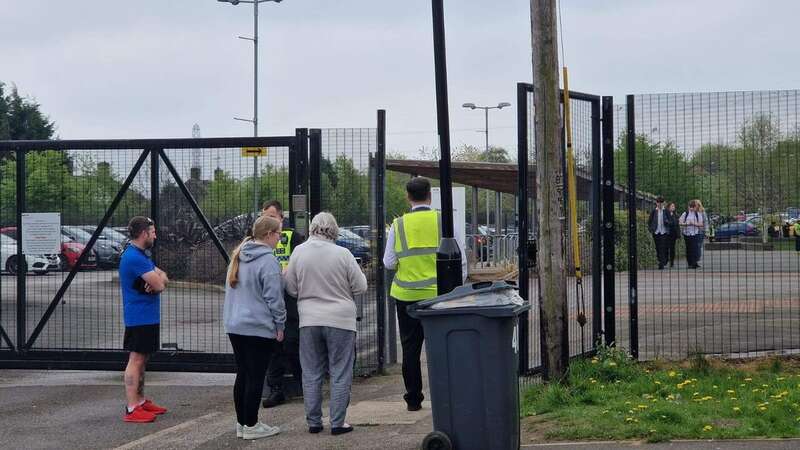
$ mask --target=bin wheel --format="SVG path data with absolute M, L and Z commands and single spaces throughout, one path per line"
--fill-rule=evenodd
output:
M 433 431 L 426 436 L 423 441 L 421 446 L 422 450 L 452 450 L 453 448 L 452 443 L 449 437 L 444 433 L 437 431 Z

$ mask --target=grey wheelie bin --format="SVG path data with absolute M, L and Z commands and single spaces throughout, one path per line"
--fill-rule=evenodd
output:
M 424 439 L 422 449 L 494 450 L 519 449 L 518 328 L 518 316 L 531 307 L 517 293 L 517 288 L 505 282 L 485 282 L 461 286 L 446 295 L 418 303 L 409 308 L 409 314 L 421 320 L 424 330 L 434 431 Z

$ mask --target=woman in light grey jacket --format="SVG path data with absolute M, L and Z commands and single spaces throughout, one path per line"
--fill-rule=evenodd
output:
M 331 434 L 338 435 L 352 431 L 353 427 L 345 423 L 346 411 L 349 404 L 355 355 L 356 323 L 357 310 L 354 297 L 367 291 L 367 280 L 353 255 L 346 249 L 335 244 L 339 229 L 334 216 L 326 212 L 316 214 L 311 223 L 309 240 L 299 246 L 293 251 L 284 277 L 287 293 L 298 299 L 300 338 L 299 352 L 302 371 L 304 404 L 309 433 L 318 433 L 322 431 L 322 384 L 326 371 L 330 374 L 331 394 L 330 402 Z
M 258 410 L 268 362 L 277 345 L 282 340 L 286 315 L 281 276 L 281 269 L 273 251 L 281 237 L 281 223 L 272 217 L 261 216 L 254 223 L 251 237 L 247 237 L 233 252 L 227 275 L 223 317 L 224 327 L 232 345 L 237 367 L 237 372 L 234 387 L 234 401 L 237 418 L 236 435 L 248 440 L 271 436 L 279 433 L 281 429 L 258 422 Z

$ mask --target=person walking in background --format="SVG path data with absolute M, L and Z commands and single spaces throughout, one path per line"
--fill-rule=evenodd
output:
M 704 247 L 705 237 L 712 235 L 711 224 L 709 220 L 706 212 L 702 204 L 701 200 L 695 198 L 695 202 L 697 206 L 697 211 L 701 216 L 703 225 L 700 230 L 700 237 L 695 240 L 695 244 L 697 247 L 697 262 L 699 263 L 702 259 L 704 251 Z
M 284 291 L 284 299 L 287 314 L 286 327 L 284 331 L 284 341 L 278 345 L 269 363 L 266 381 L 269 388 L 269 393 L 262 403 L 265 408 L 270 408 L 283 404 L 286 400 L 284 385 L 287 370 L 291 373 L 297 382 L 301 384 L 302 376 L 301 365 L 299 359 L 299 318 L 296 298 Z M 283 227 L 281 233 L 281 238 L 274 250 L 277 259 L 281 266 L 282 271 L 286 270 L 293 251 L 305 240 L 302 235 L 291 228 Z M 263 205 L 262 214 L 283 222 L 283 212 L 281 203 L 275 199 Z
M 669 254 L 669 245 L 671 224 L 668 212 L 664 207 L 664 198 L 659 195 L 656 199 L 656 206 L 651 212 L 648 219 L 648 229 L 652 235 L 655 242 L 658 265 L 659 270 L 663 270 L 668 262 Z
M 795 250 L 800 253 L 800 220 L 799 220 L 797 221 L 796 221 L 793 227 L 794 231 L 795 241 Z
M 119 268 L 119 277 L 123 303 L 123 316 L 125 328 L 123 344 L 123 348 L 130 353 L 124 376 L 127 405 L 123 419 L 127 422 L 142 423 L 154 422 L 157 415 L 167 413 L 166 409 L 145 398 L 144 393 L 146 363 L 152 354 L 158 350 L 160 333 L 160 293 L 164 291 L 169 280 L 165 272 L 157 267 L 145 252 L 154 246 L 156 238 L 155 223 L 149 218 L 138 216 L 129 220 L 128 231 L 130 240 L 121 257 Z
M 698 263 L 699 257 L 699 249 L 698 242 L 702 243 L 703 235 L 702 233 L 705 227 L 702 214 L 698 212 L 696 200 L 691 200 L 688 205 L 688 210 L 681 215 L 679 219 L 679 224 L 681 228 L 685 243 L 687 264 L 690 269 L 697 269 L 700 267 Z
M 345 422 L 346 414 L 350 399 L 355 357 L 357 309 L 354 297 L 367 291 L 367 280 L 354 256 L 345 248 L 336 245 L 335 241 L 339 233 L 339 227 L 333 215 L 322 211 L 313 218 L 310 227 L 310 238 L 294 250 L 284 277 L 288 294 L 297 297 L 300 325 L 300 359 L 302 367 L 304 402 L 309 434 L 323 431 L 322 416 L 322 387 L 326 372 L 330 377 L 330 413 L 331 435 L 339 435 L 352 431 L 353 427 Z
M 276 435 L 281 431 L 278 427 L 258 422 L 258 411 L 268 363 L 278 344 L 283 341 L 286 316 L 280 266 L 274 255 L 274 249 L 281 237 L 281 222 L 265 215 L 256 219 L 252 229 L 252 237 L 247 237 L 232 253 L 226 281 L 223 317 L 224 327 L 232 345 L 237 368 L 234 390 L 234 403 L 237 419 L 235 428 L 237 437 L 250 440 Z
M 670 268 L 674 267 L 674 263 L 676 252 L 676 242 L 680 236 L 679 218 L 676 209 L 676 205 L 674 202 L 670 202 L 667 208 L 667 212 L 670 219 L 668 251 L 668 260 Z
M 407 199 L 411 206 L 411 211 L 394 220 L 388 235 L 383 260 L 385 268 L 389 270 L 397 270 L 390 289 L 390 298 L 395 301 L 403 355 L 402 360 L 402 371 L 406 392 L 404 396 L 408 411 L 419 411 L 424 400 L 420 359 L 424 336 L 423 328 L 419 320 L 411 317 L 405 310 L 412 303 L 436 297 L 438 293 L 436 255 L 441 235 L 441 213 L 431 208 L 431 186 L 428 179 L 421 177 L 414 177 L 406 185 Z M 462 256 L 462 281 L 467 278 L 467 259 L 457 227 L 455 232 Z

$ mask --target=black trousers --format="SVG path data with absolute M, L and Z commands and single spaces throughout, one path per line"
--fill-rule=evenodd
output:
M 234 401 L 238 424 L 253 426 L 258 422 L 258 413 L 267 365 L 278 341 L 255 336 L 246 336 L 234 334 L 228 334 L 233 348 L 237 369 L 234 387 Z
M 669 244 L 671 239 L 668 234 L 652 234 L 655 242 L 657 258 L 659 266 L 660 267 L 666 266 L 668 262 L 669 258 Z
M 673 265 L 674 263 L 675 258 L 676 254 L 676 245 L 677 237 L 673 236 L 669 236 L 668 253 L 668 261 L 670 265 Z
M 288 370 L 301 386 L 302 384 L 302 371 L 299 358 L 299 318 L 297 308 L 297 300 L 284 291 L 284 297 L 287 314 L 287 319 L 285 325 L 285 340 L 281 343 L 277 343 L 275 349 L 269 362 L 266 381 L 272 391 L 279 391 L 283 389 L 284 377 Z
M 800 252 L 800 235 L 796 235 L 795 246 L 795 250 L 799 252 Z
M 687 263 L 690 268 L 695 266 L 698 264 L 700 257 L 701 247 L 704 239 L 703 235 L 698 234 L 694 236 L 688 236 L 684 235 L 684 239 L 686 248 L 686 253 Z
M 422 347 L 424 340 L 424 333 L 422 325 L 420 321 L 409 316 L 406 309 L 413 302 L 406 302 L 394 299 L 395 302 L 402 348 L 402 373 L 406 391 L 404 398 L 409 405 L 416 405 L 422 402 L 424 398 L 422 391 L 422 379 L 420 358 Z

